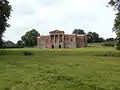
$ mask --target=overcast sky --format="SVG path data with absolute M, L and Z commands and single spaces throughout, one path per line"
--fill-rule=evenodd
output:
M 3 39 L 7 40 L 11 40 L 14 42 L 15 42 L 21 39 L 21 36 L 25 34 L 25 32 L 30 30 L 34 28 L 35 29 L 42 35 L 46 35 L 49 34 L 49 31 L 57 29 L 62 30 L 64 30 L 66 34 L 71 34 L 74 29 L 83 29 L 86 33 L 90 31 L 99 33 L 100 36 L 105 38 L 114 37 L 115 37 L 115 33 L 112 32 L 112 29 L 115 16 L 114 17 L 115 12 L 110 8 L 106 7 L 107 4 L 109 0 L 9 0 L 11 5 L 12 5 L 14 11 L 12 11 L 11 20 L 9 20 L 9 22 L 11 25 L 11 27 L 7 29 L 7 30 L 4 35 L 6 37 Z

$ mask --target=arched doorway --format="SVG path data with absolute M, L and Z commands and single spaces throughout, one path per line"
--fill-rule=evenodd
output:
M 54 47 L 54 45 L 52 45 L 52 50 Z
M 59 45 L 59 48 L 61 48 L 61 45 Z

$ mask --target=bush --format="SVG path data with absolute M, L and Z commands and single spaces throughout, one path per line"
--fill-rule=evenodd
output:
M 24 55 L 27 56 L 33 55 L 33 53 L 31 52 L 23 52 Z
M 116 49 L 119 50 L 120 50 L 120 37 L 117 37 L 116 40 Z
M 113 42 L 105 42 L 101 45 L 105 46 L 112 47 L 116 46 L 115 45 L 115 43 Z

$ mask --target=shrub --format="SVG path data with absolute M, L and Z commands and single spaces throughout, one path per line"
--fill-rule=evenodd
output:
M 115 45 L 115 43 L 113 42 L 105 42 L 101 45 L 105 46 L 112 47 L 116 46 Z
M 34 55 L 33 54 L 32 52 L 26 52 L 28 51 L 22 53 L 26 56 Z
M 117 36 L 116 43 L 116 49 L 119 50 L 120 50 L 120 38 L 118 37 Z
M 106 56 L 113 56 L 111 52 L 107 52 L 103 55 Z

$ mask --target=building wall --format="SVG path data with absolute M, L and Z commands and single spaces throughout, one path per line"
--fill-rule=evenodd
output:
M 76 48 L 76 36 L 74 35 L 65 35 L 65 48 Z
M 76 47 L 79 48 L 84 47 L 84 39 L 82 38 L 78 38 L 77 36 L 76 41 Z
M 54 48 L 76 48 L 87 47 L 87 36 L 85 35 L 70 35 L 64 34 L 64 31 L 60 31 L 57 30 L 50 32 L 50 36 L 41 36 L 37 38 L 37 47 L 40 48 L 52 48 L 54 45 Z
M 49 40 L 49 36 L 42 36 L 38 38 L 38 43 L 37 47 L 40 48 L 49 48 L 50 43 Z
M 87 37 L 85 36 L 77 36 L 76 39 L 76 47 L 79 48 L 83 47 L 87 47 Z

